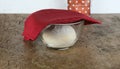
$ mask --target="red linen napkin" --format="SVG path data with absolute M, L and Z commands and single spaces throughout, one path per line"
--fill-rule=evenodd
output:
M 50 24 L 66 24 L 82 20 L 85 20 L 85 24 L 100 24 L 100 22 L 86 15 L 78 13 L 78 12 L 71 11 L 69 10 L 55 9 L 43 9 L 45 10 L 41 10 L 33 13 L 26 19 L 24 28 L 23 37 L 24 35 L 24 40 L 35 40 L 44 28 Z

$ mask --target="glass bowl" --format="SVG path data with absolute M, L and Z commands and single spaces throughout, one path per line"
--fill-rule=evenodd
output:
M 42 42 L 43 45 L 51 48 L 63 50 L 67 49 L 75 44 L 80 36 L 80 34 L 82 30 L 84 23 L 84 21 L 80 21 L 78 22 L 66 24 L 55 24 L 49 25 L 44 29 L 40 35 L 40 38 L 39 38 Z

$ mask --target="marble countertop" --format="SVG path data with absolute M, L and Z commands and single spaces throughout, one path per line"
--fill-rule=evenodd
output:
M 84 26 L 84 28 L 78 42 L 72 47 L 70 49 L 66 50 L 63 51 L 50 49 L 46 47 L 39 44 L 36 44 L 29 41 L 23 41 L 23 37 L 21 36 L 23 31 L 24 23 L 25 18 L 29 15 L 27 14 L 0 14 L 0 69 L 120 69 L 120 14 L 95 14 L 91 16 L 98 20 L 102 21 L 103 24 L 99 25 L 88 25 Z

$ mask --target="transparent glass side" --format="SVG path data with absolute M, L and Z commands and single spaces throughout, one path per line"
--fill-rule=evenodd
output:
M 43 46 L 46 46 L 52 48 L 58 49 L 62 49 L 70 47 L 74 45 L 77 41 L 80 36 L 82 30 L 84 25 L 84 21 L 80 21 L 78 22 L 67 24 L 55 24 L 47 26 L 42 32 L 39 36 L 37 40 L 37 43 Z M 43 36 L 46 35 L 48 36 Z M 70 38 L 67 38 L 68 37 Z

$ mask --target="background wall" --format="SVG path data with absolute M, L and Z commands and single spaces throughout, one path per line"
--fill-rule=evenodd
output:
M 56 8 L 63 9 L 67 9 L 67 0 L 0 0 L 0 13 L 31 13 L 37 10 L 49 8 Z M 109 13 L 120 13 L 120 8 L 119 10 L 120 4 L 119 5 L 120 1 L 120 0 L 91 0 L 92 4 L 91 3 L 92 8 L 91 6 L 91 12 L 94 13 L 106 13 L 104 14 Z

